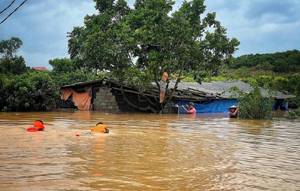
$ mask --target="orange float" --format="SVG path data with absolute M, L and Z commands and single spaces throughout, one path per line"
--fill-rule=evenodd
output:
M 28 132 L 30 132 L 43 131 L 45 127 L 43 121 L 39 120 L 37 120 L 32 124 L 34 125 L 28 128 L 27 129 Z

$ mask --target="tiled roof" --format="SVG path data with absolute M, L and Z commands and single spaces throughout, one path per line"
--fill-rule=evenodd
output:
M 49 70 L 45 67 L 32 67 L 33 70 L 40 71 L 46 71 Z

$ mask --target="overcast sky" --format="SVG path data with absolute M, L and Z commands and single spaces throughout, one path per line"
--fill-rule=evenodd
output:
M 293 49 L 300 49 L 300 0 L 206 0 L 207 10 L 210 12 L 216 12 L 218 20 L 227 28 L 229 37 L 235 37 L 239 39 L 241 43 L 238 50 L 235 55 L 240 55 L 252 53 L 261 53 L 283 51 Z M 23 41 L 23 45 L 19 52 L 19 54 L 24 56 L 28 66 L 45 66 L 49 68 L 48 60 L 60 57 L 68 57 L 67 50 L 67 32 L 70 32 L 74 26 L 78 26 L 83 24 L 83 19 L 85 15 L 95 13 L 94 2 L 91 0 L 28 0 L 20 9 L 5 22 L 0 25 L 0 40 L 7 39 L 13 36 L 19 37 Z M 13 6 L 8 11 L 1 14 L 0 21 L 24 0 L 16 0 Z M 0 11 L 8 5 L 13 0 L 0 0 Z M 176 1 L 175 8 L 181 4 L 182 0 Z M 132 5 L 132 0 L 127 2 Z

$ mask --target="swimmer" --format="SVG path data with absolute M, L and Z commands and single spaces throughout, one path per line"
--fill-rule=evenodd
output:
M 104 133 L 109 133 L 109 130 L 106 125 L 101 122 L 100 122 L 96 124 L 96 126 L 91 128 L 92 133 L 93 132 Z

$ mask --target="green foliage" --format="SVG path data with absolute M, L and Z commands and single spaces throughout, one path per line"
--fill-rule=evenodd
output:
M 258 70 L 267 70 L 280 73 L 286 73 L 288 72 L 293 73 L 300 72 L 300 51 L 296 50 L 292 50 L 290 51 L 283 52 L 264 54 L 257 54 L 253 55 L 253 54 L 241 56 L 233 60 L 229 66 L 236 69 L 242 67 L 242 66 L 251 68 L 255 68 Z
M 0 73 L 11 74 L 18 75 L 23 73 L 27 71 L 28 69 L 25 64 L 25 61 L 22 56 L 14 56 L 16 57 L 8 58 L 0 58 Z
M 85 25 L 84 27 L 75 27 L 71 33 L 69 33 L 69 52 L 72 60 L 80 67 L 88 68 L 93 70 L 95 69 L 103 71 L 106 70 L 115 71 L 119 71 L 128 66 L 131 61 L 127 46 L 129 45 L 122 37 L 122 32 L 120 29 L 120 23 L 124 16 L 128 14 L 129 8 L 124 0 L 113 1 L 101 0 L 95 0 L 96 4 L 96 8 L 100 13 L 96 15 L 86 16 L 84 21 Z
M 98 79 L 102 79 L 105 77 L 105 73 L 104 75 L 102 71 L 98 76 L 95 70 L 92 70 L 84 68 L 78 68 L 76 64 L 71 60 L 66 58 L 61 59 L 55 58 L 57 59 L 50 60 L 49 63 L 53 68 L 53 69 L 50 75 L 56 84 L 57 87 L 61 87 L 61 86 L 75 83 L 79 82 L 83 82 L 90 81 Z
M 9 40 L 4 40 L 0 42 L 0 90 L 1 94 L 0 101 L 0 111 L 46 111 L 51 110 L 56 107 L 55 102 L 59 99 L 58 95 L 59 89 L 61 86 L 78 82 L 83 82 L 98 79 L 101 77 L 104 78 L 105 74 L 101 73 L 97 76 L 96 70 L 89 70 L 85 68 L 81 68 L 71 60 L 66 58 L 60 59 L 55 59 L 48 61 L 53 68 L 53 72 L 32 71 L 27 69 L 24 58 L 16 55 L 17 49 L 22 45 L 22 41 L 17 38 L 12 38 Z
M 82 69 L 76 69 L 76 70 L 63 73 L 51 73 L 51 76 L 52 78 L 55 82 L 58 87 L 75 83 L 82 82 L 90 81 L 104 78 L 104 75 L 100 76 L 98 76 L 94 73 L 88 70 Z
M 47 111 L 53 109 L 55 106 L 55 100 L 58 96 L 57 89 L 54 82 L 50 76 L 47 72 L 29 72 L 19 76 L 15 76 L 15 78 L 10 80 L 5 86 L 5 96 L 6 100 L 5 101 L 6 105 L 1 109 L 5 111 Z
M 17 50 L 18 49 L 22 46 L 23 43 L 22 42 L 19 38 L 15 37 L 12 37 L 12 38 L 8 40 L 4 40 L 0 41 L 0 55 L 1 57 L 10 58 L 14 57 Z
M 182 77 L 183 78 L 182 81 L 185 82 L 195 82 L 194 76 L 191 74 L 187 74 Z M 176 75 L 172 78 L 176 79 L 178 77 Z
M 6 104 L 7 95 L 6 90 L 7 85 L 9 82 L 9 78 L 6 76 L 0 73 L 0 95 L 1 93 L 0 100 L 0 112 L 1 110 Z
M 59 74 L 72 71 L 76 69 L 76 67 L 74 63 L 69 59 L 65 58 L 59 59 L 60 58 L 56 58 L 52 60 L 49 60 L 49 63 L 53 68 L 52 72 L 55 73 L 61 73 Z
M 300 108 L 297 108 L 299 109 L 289 111 L 287 117 L 289 119 L 296 119 L 300 117 Z
M 262 96 L 258 87 L 254 87 L 253 91 L 248 94 L 245 94 L 241 96 L 238 100 L 239 104 L 238 106 L 239 110 L 239 117 L 243 119 L 268 119 L 272 118 L 272 108 L 273 102 L 272 98 L 268 97 L 264 97 Z
M 295 110 L 295 113 L 298 115 L 296 116 L 300 116 L 300 108 L 299 108 Z
M 54 82 L 50 75 L 46 72 L 41 72 L 29 71 L 25 64 L 25 61 L 22 56 L 16 56 L 17 49 L 21 47 L 22 41 L 18 38 L 13 37 L 8 40 L 2 40 L 0 43 L 0 90 L 1 94 L 0 103 L 0 111 L 45 111 L 53 109 L 55 106 L 55 101 L 58 97 L 57 87 Z
M 289 119 L 294 119 L 298 118 L 298 116 L 296 112 L 294 111 L 289 111 L 287 117 Z
M 283 92 L 287 91 L 289 93 L 298 96 L 295 98 L 289 99 L 289 105 L 291 108 L 300 107 L 300 73 L 296 69 L 292 71 L 279 73 L 271 70 L 264 70 L 258 65 L 252 65 L 245 61 L 245 63 L 241 62 L 238 66 L 241 67 L 235 69 L 235 65 L 232 63 L 223 68 L 219 76 L 212 78 L 214 80 L 241 80 L 254 85 L 271 89 L 272 90 L 283 91 Z M 297 55 L 299 51 L 288 51 L 280 54 L 286 56 L 285 59 L 282 55 L 281 59 L 286 60 L 290 59 L 295 56 L 290 55 Z M 250 55 L 244 55 L 236 59 L 237 64 L 240 59 L 242 60 L 245 59 Z M 280 53 L 275 53 L 273 54 L 268 54 L 270 61 L 273 55 L 276 59 L 276 56 Z M 297 65 L 298 61 L 294 59 L 293 63 Z M 253 60 L 260 58 L 253 55 Z M 210 81 L 207 78 L 206 81 Z
M 9 74 L 13 74 L 18 75 L 23 73 L 26 72 L 27 68 L 25 64 L 25 61 L 22 56 L 18 56 L 15 54 L 18 48 L 22 45 L 22 41 L 19 38 L 13 37 L 12 38 L 8 40 L 4 40 L 0 41 L 0 73 Z
M 114 77 L 121 81 L 133 79 L 131 83 L 139 85 L 138 81 L 159 81 L 161 72 L 166 70 L 171 74 L 175 74 L 182 76 L 191 74 L 193 78 L 199 81 L 206 75 L 216 75 L 219 67 L 230 59 L 232 55 L 239 43 L 236 39 L 229 39 L 226 35 L 226 30 L 216 19 L 216 13 L 210 13 L 204 15 L 206 8 L 204 4 L 204 0 L 193 0 L 189 2 L 185 1 L 179 9 L 175 11 L 172 10 L 174 1 L 169 0 L 165 1 L 157 0 L 137 0 L 134 5 L 134 8 L 129 8 L 124 0 L 112 1 L 114 0 L 95 0 L 97 9 L 100 13 L 85 17 L 84 27 L 75 27 L 69 35 L 69 52 L 73 61 L 81 68 L 88 68 L 92 70 L 107 71 L 113 74 L 119 74 Z M 133 78 L 127 78 L 132 74 L 136 76 Z

